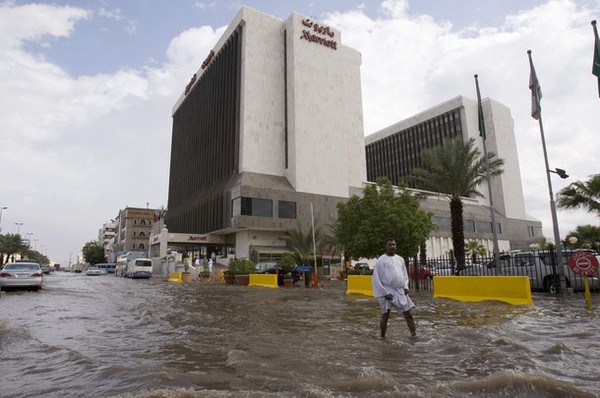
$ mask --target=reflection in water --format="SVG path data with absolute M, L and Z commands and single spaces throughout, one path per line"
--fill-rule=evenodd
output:
M 431 291 L 412 292 L 419 336 L 412 338 L 401 315 L 392 313 L 386 340 L 379 339 L 379 308 L 374 298 L 345 294 L 345 281 L 329 281 L 320 289 L 303 288 L 279 289 L 231 286 L 212 282 L 195 282 L 187 285 L 171 284 L 163 280 L 130 280 L 109 275 L 98 277 L 55 272 L 47 277 L 46 288 L 40 292 L 4 292 L 0 301 L 0 368 L 3 397 L 267 397 L 595 397 L 599 396 L 600 336 L 596 315 L 586 309 L 582 294 L 561 298 L 539 294 L 534 297 L 534 306 L 511 306 L 497 302 L 467 303 L 431 298 Z

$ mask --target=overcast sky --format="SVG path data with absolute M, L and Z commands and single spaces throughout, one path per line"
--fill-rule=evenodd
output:
M 191 77 L 243 4 L 236 1 L 152 0 L 126 1 L 57 0 L 33 2 L 0 1 L 0 207 L 9 207 L 2 212 L 2 233 L 19 233 L 54 261 L 65 264 L 74 259 L 85 243 L 97 237 L 98 230 L 124 207 L 167 207 L 172 107 Z M 549 194 L 538 122 L 530 117 L 529 65 L 526 52 L 530 48 L 543 93 L 542 112 L 550 168 L 564 168 L 571 177 L 566 181 L 552 174 L 554 193 L 570 183 L 598 173 L 600 110 L 597 81 L 591 73 L 593 50 L 592 19 L 600 19 L 600 0 L 462 0 L 313 1 L 248 0 L 244 4 L 284 20 L 295 11 L 341 30 L 341 43 L 361 51 L 365 136 L 458 95 L 476 99 L 473 75 L 478 73 L 482 96 L 495 99 L 512 109 L 527 213 L 544 223 L 544 235 L 553 238 Z M 598 224 L 598 219 L 581 211 L 557 211 L 562 238 L 580 224 Z

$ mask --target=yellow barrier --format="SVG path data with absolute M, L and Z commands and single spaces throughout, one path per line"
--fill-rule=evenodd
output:
M 249 286 L 257 286 L 277 288 L 278 287 L 277 276 L 276 274 L 249 274 Z
M 168 281 L 171 282 L 176 282 L 181 283 L 182 281 L 182 273 L 180 272 L 172 272 L 174 273 L 169 273 L 168 277 Z
M 525 276 L 435 276 L 433 281 L 434 287 L 433 297 L 448 298 L 461 301 L 476 302 L 488 300 L 493 300 L 500 301 L 515 305 L 533 305 L 529 278 Z
M 372 275 L 349 275 L 347 278 L 347 287 L 346 294 L 356 293 L 357 294 L 361 294 L 373 297 L 374 295 L 372 287 Z

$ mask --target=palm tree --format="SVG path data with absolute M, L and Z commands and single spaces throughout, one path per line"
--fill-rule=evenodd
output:
M 557 197 L 557 204 L 559 208 L 568 209 L 582 208 L 591 213 L 594 213 L 598 216 L 600 216 L 600 174 L 591 175 L 586 182 L 577 181 L 572 183 L 558 192 Z
M 600 227 L 588 224 L 586 225 L 581 225 L 577 226 L 575 230 L 569 232 L 568 236 L 572 236 L 577 238 L 577 242 L 575 243 L 575 247 L 590 248 L 596 250 L 600 250 Z M 564 240 L 568 242 L 568 238 Z
M 313 233 L 312 226 L 306 231 L 300 222 L 298 222 L 297 227 L 290 229 L 285 232 L 284 240 L 287 242 L 287 246 L 291 251 L 293 257 L 297 264 L 310 264 L 311 259 L 313 259 L 314 250 L 313 243 Z M 315 229 L 315 240 L 317 248 L 317 251 L 320 251 L 324 234 L 322 229 L 318 225 Z
M 486 252 L 484 245 L 480 242 L 476 240 L 469 240 L 465 243 L 465 247 L 466 255 L 472 256 L 471 257 L 471 262 L 476 264 L 477 256 L 483 257 L 481 256 L 485 256 Z
M 445 139 L 441 146 L 425 149 L 420 154 L 421 162 L 424 168 L 417 168 L 413 170 L 410 177 L 415 183 L 418 188 L 438 193 L 448 197 L 450 201 L 451 223 L 451 230 L 454 254 L 456 258 L 458 271 L 464 269 L 465 259 L 463 210 L 462 197 L 483 197 L 477 188 L 487 180 L 487 172 L 486 159 L 475 145 L 475 141 L 472 137 L 465 143 L 460 136 L 453 139 Z M 487 158 L 489 165 L 489 176 L 494 177 L 503 173 L 504 160 L 499 158 L 492 152 L 487 152 Z
M 19 253 L 23 253 L 29 249 L 27 245 L 23 244 L 22 239 L 20 234 L 11 234 L 9 233 L 4 235 L 0 235 L 0 252 L 2 255 L 0 258 L 0 264 L 4 264 L 4 256 L 6 256 L 6 261 L 7 263 L 12 255 L 14 261 L 14 255 Z

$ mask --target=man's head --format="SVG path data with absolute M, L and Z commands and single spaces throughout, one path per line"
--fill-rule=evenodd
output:
M 391 256 L 395 254 L 396 252 L 397 247 L 396 246 L 396 242 L 394 238 L 387 238 L 385 244 L 386 254 Z

